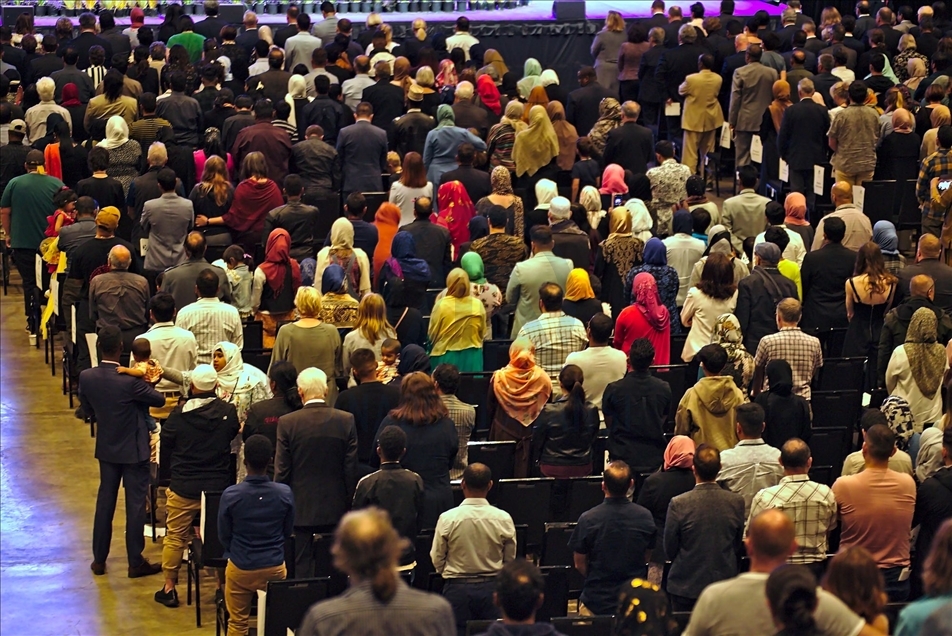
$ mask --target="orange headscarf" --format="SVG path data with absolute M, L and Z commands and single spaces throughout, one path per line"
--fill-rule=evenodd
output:
M 545 109 L 550 101 L 544 87 L 540 85 L 533 88 L 525 105 L 523 115 L 523 121 L 527 123 L 529 122 L 529 114 L 533 106 L 540 105 Z
M 518 421 L 525 427 L 531 426 L 552 394 L 551 380 L 543 369 L 535 364 L 534 346 L 528 338 L 523 337 L 514 341 L 509 349 L 510 361 L 507 366 L 494 372 L 492 382 L 494 394 L 502 409 L 512 418 Z
M 391 246 L 393 238 L 398 231 L 401 218 L 401 209 L 393 203 L 383 202 L 377 210 L 373 225 L 378 229 L 378 241 L 373 256 L 374 279 L 378 278 L 382 266 L 391 255 Z
M 55 177 L 62 180 L 63 176 L 62 171 L 62 165 L 60 151 L 60 143 L 52 143 L 47 145 L 44 151 L 45 171 L 47 175 Z
M 776 80 L 772 86 L 773 100 L 769 106 L 770 115 L 776 131 L 779 132 L 781 125 L 784 112 L 791 103 L 791 91 L 790 84 L 784 80 Z

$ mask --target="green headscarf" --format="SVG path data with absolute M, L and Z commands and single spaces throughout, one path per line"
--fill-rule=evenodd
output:
M 438 107 L 437 114 L 437 124 L 436 128 L 440 128 L 450 126 L 455 126 L 455 115 L 451 105 L 443 104 Z
M 466 272 L 469 277 L 471 282 L 475 284 L 485 284 L 484 265 L 482 258 L 477 252 L 469 251 L 461 258 L 461 268 Z
M 541 64 L 534 58 L 528 58 L 524 64 L 524 69 L 523 78 L 517 82 L 517 87 L 519 94 L 522 99 L 528 99 L 532 89 L 537 86 L 541 86 L 542 82 L 541 78 L 542 68 Z

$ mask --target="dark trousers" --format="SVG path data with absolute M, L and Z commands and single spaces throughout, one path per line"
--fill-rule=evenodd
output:
M 315 576 L 327 576 L 327 572 L 318 572 L 316 568 L 314 535 L 331 533 L 335 531 L 335 526 L 296 526 L 294 530 L 295 548 L 295 563 L 294 578 L 311 578 Z
M 904 567 L 893 567 L 891 568 L 881 568 L 880 571 L 884 577 L 885 585 L 885 590 L 888 596 L 890 603 L 903 603 L 908 599 L 910 591 L 910 582 L 909 578 L 900 582 L 899 577 Z
M 789 183 L 791 191 L 803 194 L 805 195 L 808 213 L 808 220 L 812 219 L 815 208 L 815 201 L 816 197 L 813 187 L 813 169 L 801 170 L 795 170 L 791 168 L 789 171 Z
M 22 281 L 22 287 L 24 298 L 24 308 L 27 319 L 27 323 L 31 333 L 36 333 L 38 325 L 33 324 L 34 320 L 36 296 L 36 286 L 35 263 L 36 250 L 22 249 L 12 249 L 12 259 L 14 264 L 18 271 Z
M 131 464 L 123 464 L 100 461 L 100 477 L 101 481 L 98 493 L 94 521 L 92 546 L 95 563 L 105 563 L 109 553 L 112 535 L 113 519 L 117 503 L 118 491 L 121 483 L 125 491 L 126 523 L 125 540 L 129 567 L 139 567 L 143 561 L 142 552 L 144 548 L 144 526 L 146 519 L 146 502 L 149 479 L 149 462 L 145 461 Z
M 89 305 L 87 299 L 81 299 L 76 306 L 77 323 L 76 346 L 77 351 L 76 370 L 77 375 L 81 371 L 91 367 L 91 354 L 88 348 L 85 334 L 96 333 L 96 327 L 94 321 L 90 318 L 89 311 Z
M 668 598 L 673 612 L 692 612 L 697 600 L 696 598 L 690 598 L 676 595 L 668 593 Z
M 485 581 L 475 582 L 455 582 L 451 579 L 446 581 L 443 588 L 443 595 L 450 603 L 453 609 L 458 636 L 465 636 L 467 621 L 474 620 L 494 620 L 499 618 L 499 611 L 493 602 L 493 594 L 495 590 L 495 580 L 488 577 Z

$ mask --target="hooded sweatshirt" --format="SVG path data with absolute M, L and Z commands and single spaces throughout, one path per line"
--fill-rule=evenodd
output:
M 230 472 L 231 440 L 239 433 L 240 426 L 235 406 L 212 396 L 191 399 L 183 405 L 175 408 L 161 429 L 160 438 L 162 452 L 171 454 L 171 477 L 169 489 L 183 498 L 200 500 L 202 491 L 222 491 L 234 482 Z
M 721 451 L 731 448 L 737 443 L 734 412 L 736 407 L 745 402 L 743 393 L 738 389 L 730 376 L 710 376 L 701 379 L 685 393 L 678 407 L 676 418 L 675 435 L 690 435 L 697 445 L 704 443 L 714 447 Z
M 935 474 L 920 485 L 917 493 L 914 523 L 921 525 L 917 545 L 921 546 L 933 544 L 933 540 L 940 526 L 945 519 L 952 518 L 952 467 L 942 467 Z

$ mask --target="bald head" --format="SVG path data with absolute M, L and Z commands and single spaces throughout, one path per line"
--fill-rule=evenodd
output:
M 204 257 L 206 246 L 206 241 L 204 236 L 201 232 L 193 231 L 188 234 L 185 241 L 185 248 L 190 258 L 198 259 Z
M 749 45 L 749 40 L 747 34 L 742 33 L 735 36 L 735 51 L 737 52 L 746 51 Z
M 928 259 L 938 259 L 941 252 L 941 244 L 939 240 L 936 236 L 927 233 L 922 236 L 918 242 L 917 261 Z
M 801 439 L 797 438 L 792 438 L 784 443 L 781 449 L 780 462 L 783 467 L 786 475 L 803 474 L 807 474 L 812 464 L 811 451 L 809 445 Z
M 774 564 L 785 562 L 788 557 L 796 551 L 795 530 L 793 522 L 785 513 L 778 509 L 769 509 L 759 514 L 750 521 L 746 542 L 747 550 L 751 560 L 751 570 L 754 571 L 755 566 L 766 567 L 772 570 Z
M 845 181 L 838 181 L 831 187 L 831 198 L 835 206 L 853 202 L 853 196 L 852 185 Z
M 925 297 L 930 299 L 930 300 L 934 298 L 934 290 L 935 286 L 934 281 L 929 275 L 920 274 L 913 277 L 910 281 L 910 296 L 915 297 Z
M 127 248 L 121 245 L 115 245 L 110 251 L 108 255 L 108 263 L 112 271 L 127 271 L 131 264 L 131 253 Z

